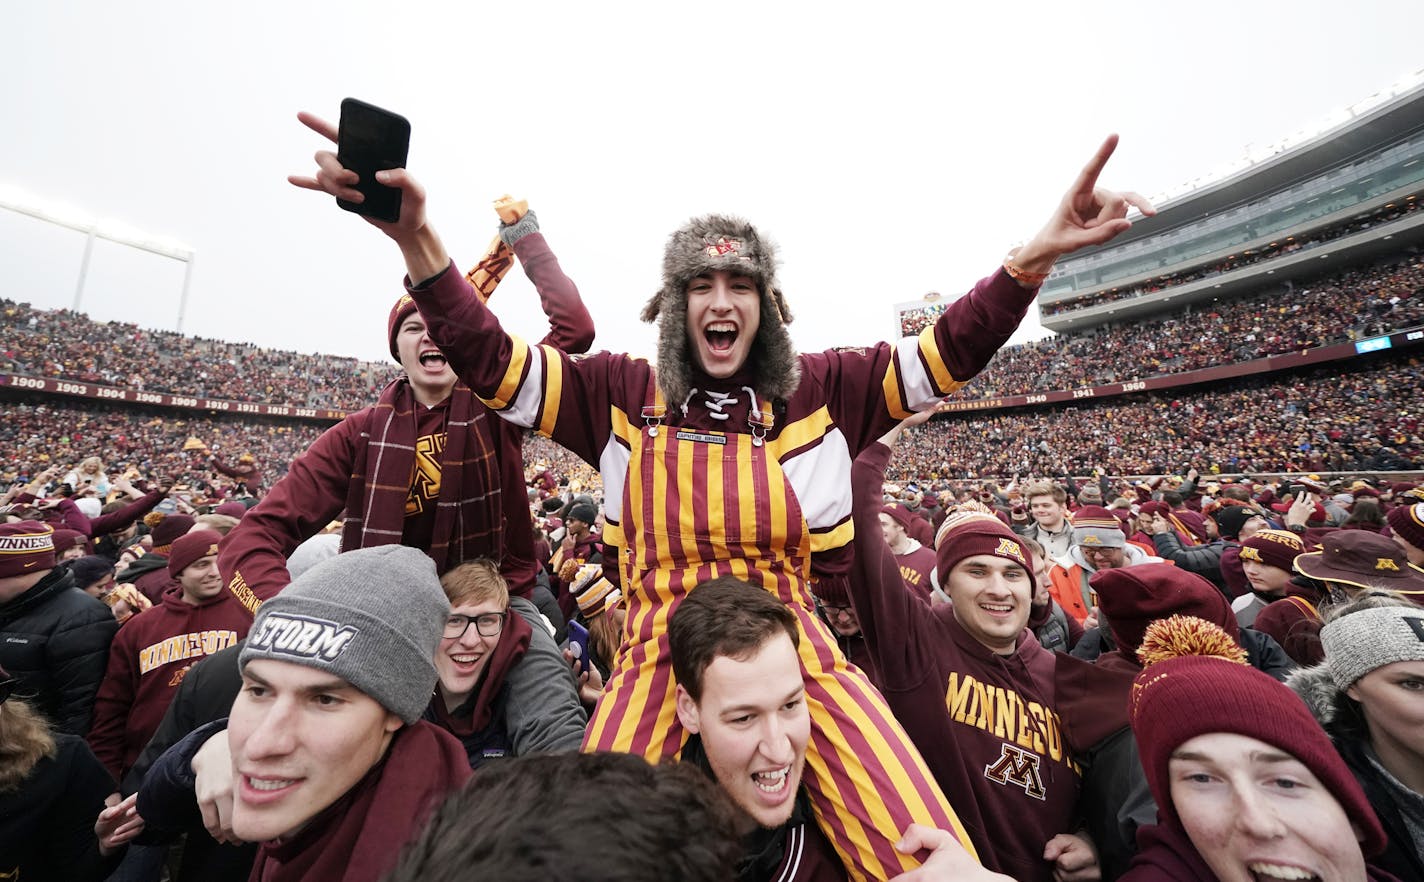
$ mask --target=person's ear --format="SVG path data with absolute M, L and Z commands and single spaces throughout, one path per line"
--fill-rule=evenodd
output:
M 700 734 L 700 714 L 696 703 L 680 683 L 676 688 L 676 709 L 679 720 L 683 727 L 691 734 Z
M 404 720 L 397 715 L 388 711 L 385 719 L 383 728 L 385 733 L 389 734 L 393 734 L 405 725 Z

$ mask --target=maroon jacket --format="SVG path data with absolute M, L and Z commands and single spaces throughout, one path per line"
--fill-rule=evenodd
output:
M 875 529 L 875 506 L 862 503 L 879 491 L 891 450 L 878 442 L 861 454 L 851 470 L 857 538 L 855 571 L 849 581 L 852 598 L 882 682 L 883 694 L 953 806 L 986 867 L 1024 882 L 1050 882 L 1054 866 L 1042 859 L 1044 844 L 1055 835 L 1075 830 L 1081 773 L 1072 756 L 1127 725 L 1126 713 L 1130 676 L 1100 671 L 1075 658 L 1043 649 L 1026 629 L 1012 656 L 998 656 L 962 629 L 948 604 L 932 608 L 904 590 L 895 561 Z
M 163 594 L 160 604 L 131 618 L 119 630 L 111 644 L 107 670 L 96 697 L 93 722 L 88 741 L 95 754 L 117 781 L 123 779 L 160 723 L 188 668 L 200 659 L 237 643 L 249 630 L 253 620 L 230 593 L 224 591 L 214 601 L 200 607 L 183 602 L 180 588 L 176 587 Z

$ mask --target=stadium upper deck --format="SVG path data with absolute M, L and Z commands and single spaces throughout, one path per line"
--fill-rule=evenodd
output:
M 1157 217 L 1136 219 L 1133 229 L 1104 247 L 1086 250 L 1060 262 L 1040 294 L 1043 326 L 1055 331 L 1079 330 L 1110 322 L 1136 319 L 1187 303 L 1238 294 L 1349 262 L 1359 264 L 1377 255 L 1396 254 L 1424 242 L 1424 211 L 1405 210 L 1424 198 L 1424 75 L 1422 71 L 1411 83 L 1372 97 L 1341 114 L 1341 121 L 1318 134 L 1294 136 L 1230 167 L 1218 179 L 1191 181 L 1160 205 Z

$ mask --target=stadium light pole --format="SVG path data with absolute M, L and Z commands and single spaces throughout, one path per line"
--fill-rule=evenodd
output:
M 181 332 L 189 294 L 195 250 L 190 246 L 158 235 L 146 233 L 111 222 L 95 220 L 71 209 L 31 198 L 8 190 L 0 192 L 0 207 L 49 223 L 82 233 L 87 237 L 79 269 L 72 309 L 77 312 L 81 304 L 95 241 L 101 239 L 180 261 L 186 265 L 175 330 Z

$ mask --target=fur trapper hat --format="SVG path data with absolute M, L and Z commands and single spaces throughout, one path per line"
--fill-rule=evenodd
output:
M 748 359 L 755 370 L 754 386 L 758 393 L 773 399 L 788 399 L 800 383 L 800 365 L 785 326 L 793 319 L 776 279 L 776 247 L 744 219 L 720 215 L 705 215 L 693 219 L 670 236 L 664 252 L 662 288 L 647 302 L 640 317 L 646 322 L 660 321 L 657 372 L 659 386 L 669 404 L 682 403 L 692 387 L 691 376 L 693 365 L 688 348 L 686 324 L 688 283 L 699 275 L 723 269 L 755 279 L 761 292 L 760 325 Z

